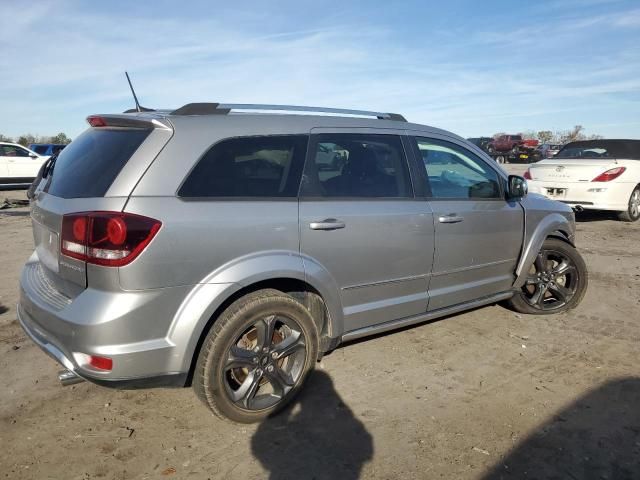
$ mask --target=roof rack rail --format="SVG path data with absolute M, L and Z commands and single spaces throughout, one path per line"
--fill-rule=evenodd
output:
M 286 105 L 256 104 L 234 104 L 212 103 L 189 103 L 171 112 L 171 115 L 197 115 L 228 114 L 233 110 L 256 111 L 273 111 L 296 112 L 309 112 L 326 113 L 338 115 L 344 115 L 374 117 L 380 119 L 399 121 L 407 121 L 402 115 L 393 113 L 331 108 L 306 106 Z

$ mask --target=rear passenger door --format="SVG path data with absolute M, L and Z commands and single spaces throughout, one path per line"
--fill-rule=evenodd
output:
M 491 164 L 454 139 L 415 137 L 414 149 L 424 178 L 428 201 L 434 214 L 435 234 L 435 250 L 433 270 L 429 288 L 429 311 L 462 303 L 509 290 L 514 280 L 514 273 L 521 249 L 524 231 L 524 218 L 522 206 L 516 201 L 507 201 L 503 189 L 503 180 Z
M 311 135 L 301 190 L 300 211 L 301 250 L 305 258 L 305 267 L 308 271 L 319 268 L 327 270 L 339 287 L 344 315 L 344 332 L 350 331 L 391 320 L 423 313 L 427 306 L 427 285 L 433 257 L 433 219 L 428 204 L 414 196 L 404 145 L 400 135 L 373 133 L 347 133 L 337 130 Z

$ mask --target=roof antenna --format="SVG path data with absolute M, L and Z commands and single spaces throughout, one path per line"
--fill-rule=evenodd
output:
M 154 111 L 153 109 L 145 108 L 140 105 L 128 73 L 125 70 L 125 74 L 132 93 L 135 102 L 136 108 L 134 109 L 130 109 L 124 112 L 125 113 L 140 112 L 147 112 Z

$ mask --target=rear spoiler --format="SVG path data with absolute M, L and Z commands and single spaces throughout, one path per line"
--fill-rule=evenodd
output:
M 87 117 L 87 121 L 91 127 L 99 128 L 100 127 L 119 127 L 123 128 L 152 129 L 158 128 L 170 130 L 173 130 L 171 123 L 167 120 L 161 117 L 143 116 L 132 116 L 105 114 L 107 115 L 91 115 Z

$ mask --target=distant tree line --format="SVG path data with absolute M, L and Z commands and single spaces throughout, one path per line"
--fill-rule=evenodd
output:
M 524 139 L 533 139 L 537 140 L 541 143 L 554 143 L 565 144 L 573 141 L 584 140 L 595 140 L 604 138 L 603 136 L 595 134 L 589 135 L 584 133 L 585 128 L 581 125 L 575 125 L 572 129 L 554 132 L 549 130 L 545 130 L 536 132 L 531 130 L 520 132 Z M 501 132 L 493 135 L 494 138 L 507 134 L 505 133 Z
M 24 134 L 15 138 L 4 135 L 0 133 L 0 141 L 15 143 L 17 143 L 26 147 L 30 144 L 39 143 L 68 144 L 73 140 L 64 133 L 62 132 L 54 136 L 45 136 L 29 134 Z

